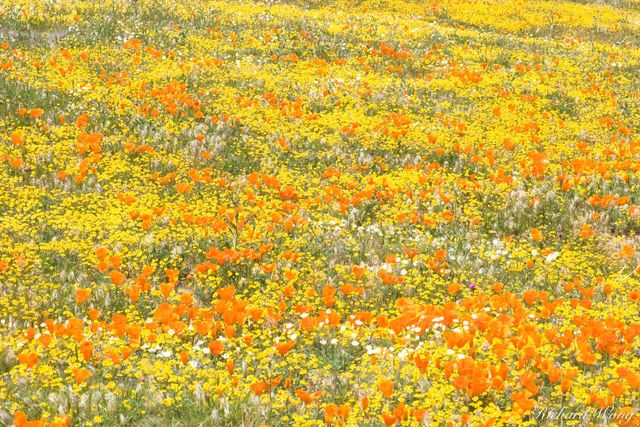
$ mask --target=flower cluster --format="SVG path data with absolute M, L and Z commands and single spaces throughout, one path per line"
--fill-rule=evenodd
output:
M 282 426 L 555 425 L 558 414 L 607 414 L 601 419 L 562 419 L 565 424 L 640 424 L 640 134 L 638 130 L 640 67 L 640 12 L 632 1 L 598 2 L 411 0 L 217 1 L 135 0 L 2 0 L 0 14 L 0 424 L 20 426 L 175 425 Z

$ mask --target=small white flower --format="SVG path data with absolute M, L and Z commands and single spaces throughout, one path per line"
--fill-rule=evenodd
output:
M 560 254 L 558 254 L 560 253 L 556 251 L 546 256 L 546 262 L 552 262 L 558 258 Z

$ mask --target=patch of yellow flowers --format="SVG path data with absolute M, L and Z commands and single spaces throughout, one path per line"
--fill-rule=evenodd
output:
M 640 421 L 640 273 L 637 250 L 640 227 L 640 140 L 637 129 L 640 14 L 635 2 L 465 1 L 286 1 L 266 2 L 111 0 L 99 2 L 5 0 L 0 7 L 0 343 L 0 423 L 19 426 L 118 425 L 416 426 L 421 425 L 637 425 Z

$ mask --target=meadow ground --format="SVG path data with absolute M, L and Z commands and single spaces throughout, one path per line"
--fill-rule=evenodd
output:
M 640 188 L 640 3 L 636 1 L 376 0 L 243 2 L 156 0 L 1 0 L 0 5 L 0 424 L 22 426 L 211 426 L 626 425 L 640 425 Z

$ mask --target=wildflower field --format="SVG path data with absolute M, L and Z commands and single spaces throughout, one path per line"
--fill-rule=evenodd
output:
M 296 0 L 263 2 L 150 0 L 0 0 L 0 426 L 367 426 L 640 425 L 640 48 L 640 2 L 633 0 L 592 1 L 454 0 Z

